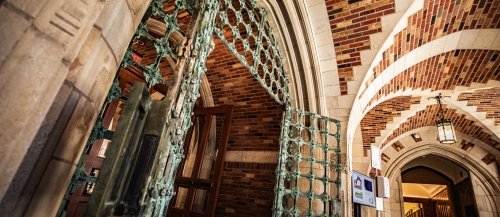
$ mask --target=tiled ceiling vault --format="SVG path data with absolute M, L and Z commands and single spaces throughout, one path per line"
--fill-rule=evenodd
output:
M 402 111 L 409 110 L 411 105 L 415 104 L 420 102 L 420 97 L 400 96 L 401 97 L 396 97 L 386 101 L 378 105 L 369 111 L 364 118 L 361 123 L 361 125 L 364 149 L 366 150 L 369 149 L 371 144 L 376 142 L 374 138 L 381 135 L 381 130 L 385 130 L 387 126 L 387 123 L 392 121 L 394 117 L 400 116 Z
M 414 89 L 429 89 L 433 91 L 440 90 L 452 90 L 459 86 L 469 86 L 474 83 L 486 83 L 490 80 L 500 80 L 500 74 L 498 70 L 500 65 L 500 60 L 498 57 L 500 51 L 484 50 L 455 50 L 434 56 L 416 64 L 396 76 L 379 90 L 371 100 L 372 103 L 383 97 L 401 90 Z
M 371 1 L 347 0 L 342 1 L 332 0 L 326 0 L 326 4 L 331 26 L 338 66 L 340 88 L 342 96 L 348 94 L 347 86 L 347 82 L 353 80 L 353 67 L 361 65 L 361 58 L 360 51 L 371 49 L 370 35 L 377 33 L 382 31 L 381 17 L 395 12 L 394 0 Z
M 450 97 L 445 100 L 445 116 L 452 120 L 459 135 L 473 139 L 467 141 L 460 139 L 457 147 L 465 150 L 473 147 L 479 143 L 488 145 L 493 150 L 500 150 L 500 141 L 498 137 L 500 118 L 500 0 L 416 0 L 392 29 L 384 30 L 384 17 L 397 13 L 398 1 L 390 0 L 373 1 L 369 0 L 325 0 L 329 17 L 335 49 L 341 95 L 355 95 L 353 107 L 350 124 L 361 130 L 363 151 L 365 156 L 371 145 L 382 147 L 389 145 L 391 152 L 399 152 L 407 146 L 400 137 L 435 125 L 438 107 L 435 100 L 429 98 L 441 93 Z M 482 153 L 477 157 L 487 163 L 498 161 L 500 156 L 496 153 Z M 357 89 L 348 88 L 348 83 L 360 79 L 355 76 L 364 78 Z M 356 75 L 363 61 L 371 61 L 364 71 L 365 75 Z M 373 35 L 385 31 L 392 32 L 380 41 Z M 371 57 L 364 55 L 363 51 L 377 49 L 378 54 Z M 383 159 L 388 162 L 391 158 L 390 154 L 384 152 Z
M 486 112 L 486 118 L 490 119 L 494 119 L 495 126 L 500 124 L 500 114 L 499 110 L 500 106 L 500 87 L 493 87 L 495 88 L 484 89 L 480 89 L 473 92 L 460 94 L 458 98 L 459 101 L 466 101 L 468 106 L 476 106 L 478 112 Z

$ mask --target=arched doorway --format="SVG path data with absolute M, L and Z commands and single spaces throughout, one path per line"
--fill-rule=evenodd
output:
M 391 197 L 384 200 L 384 207 L 388 208 L 383 212 L 385 216 L 405 216 L 404 209 L 404 182 L 409 180 L 425 182 L 421 180 L 429 180 L 429 171 L 422 175 L 415 175 L 427 171 L 432 170 L 434 174 L 434 183 L 439 182 L 445 185 L 453 182 L 453 186 L 448 191 L 450 198 L 459 198 L 458 201 L 451 201 L 453 207 L 459 206 L 455 202 L 462 204 L 465 207 L 460 207 L 455 210 L 456 216 L 465 216 L 468 211 L 470 216 L 473 214 L 472 207 L 474 204 L 469 198 L 462 200 L 463 195 L 470 195 L 472 192 L 472 197 L 475 202 L 476 213 L 478 216 L 489 215 L 496 215 L 498 212 L 498 202 L 495 195 L 499 194 L 499 184 L 494 177 L 497 175 L 487 168 L 477 159 L 472 156 L 465 155 L 458 150 L 439 144 L 428 144 L 410 148 L 389 163 L 382 174 L 390 179 L 391 191 Z M 462 188 L 470 188 L 458 194 L 454 188 L 462 190 Z
M 404 212 L 406 217 L 418 217 L 420 216 L 441 217 L 468 216 L 473 217 L 478 216 L 471 180 L 469 174 L 465 169 L 449 160 L 435 155 L 428 155 L 417 158 L 410 162 L 402 168 L 401 173 Z

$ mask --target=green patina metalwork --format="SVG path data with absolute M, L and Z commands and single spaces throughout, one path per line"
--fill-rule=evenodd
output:
M 111 87 L 108 93 L 107 98 L 107 102 L 110 102 L 121 97 L 122 95 L 121 89 L 120 87 L 117 79 L 116 78 L 113 82 Z
M 165 84 L 165 82 L 160 71 L 160 64 L 167 57 L 172 58 L 174 61 L 178 59 L 177 51 L 178 45 L 170 39 L 172 34 L 180 32 L 178 17 L 179 11 L 192 8 L 192 2 L 187 0 L 176 0 L 174 10 L 167 13 L 163 9 L 163 0 L 153 0 L 148 11 L 151 11 L 151 16 L 154 16 L 158 20 L 162 20 L 166 26 L 164 34 L 159 38 L 154 36 L 149 32 L 147 24 L 147 19 L 143 19 L 143 22 L 140 23 L 132 40 L 133 44 L 134 43 L 140 40 L 148 40 L 153 43 L 156 53 L 155 62 L 145 66 L 135 62 L 132 56 L 133 50 L 131 45 L 128 49 L 121 64 L 122 69 L 131 66 L 133 66 L 143 72 L 147 84 L 150 89 L 157 84 Z
M 278 44 L 271 28 L 267 20 L 267 14 L 266 10 L 258 6 L 254 0 L 219 0 L 220 10 L 217 15 L 215 34 L 250 72 L 260 84 L 281 105 L 290 104 L 290 97 L 288 91 L 288 79 L 283 68 L 283 59 Z
M 340 216 L 340 205 L 341 169 L 340 122 L 336 120 L 323 116 L 317 114 L 294 109 L 287 107 L 284 113 L 280 143 L 279 163 L 277 170 L 277 183 L 275 187 L 275 200 L 273 205 L 274 209 L 273 216 L 306 216 L 310 217 L 315 216 Z
M 143 192 L 141 216 L 164 216 L 173 194 L 174 181 L 177 167 L 184 155 L 183 145 L 186 133 L 192 124 L 191 117 L 195 102 L 200 97 L 201 76 L 206 70 L 206 60 L 212 49 L 212 37 L 217 36 L 258 81 L 279 104 L 283 105 L 284 111 L 281 129 L 279 163 L 276 172 L 277 178 L 272 216 L 340 216 L 341 159 L 340 136 L 340 122 L 330 118 L 292 108 L 288 87 L 288 81 L 283 65 L 283 59 L 277 42 L 267 20 L 266 10 L 258 6 L 254 0 L 206 0 L 202 2 L 190 0 L 176 0 L 171 5 L 175 8 L 166 13 L 164 9 L 165 0 L 153 0 L 150 7 L 151 16 L 165 24 L 165 34 L 158 37 L 150 34 L 146 18 L 140 24 L 126 53 L 121 64 L 123 68 L 134 66 L 143 72 L 149 89 L 159 83 L 165 83 L 160 72 L 160 63 L 166 58 L 171 58 L 179 65 L 180 61 L 186 65 L 181 74 L 179 89 L 175 90 L 176 94 L 166 97 L 170 104 L 165 125 L 167 129 L 162 133 L 164 137 L 160 142 L 160 147 L 165 147 L 160 153 L 152 175 L 147 184 L 148 192 Z M 153 63 L 145 66 L 135 62 L 132 56 L 132 44 L 144 38 L 153 42 L 157 55 Z M 179 27 L 178 14 L 182 10 L 188 10 L 197 21 L 189 24 L 190 28 L 195 28 L 191 35 L 187 32 L 182 32 Z M 117 82 L 113 84 L 107 99 L 112 100 L 122 95 Z M 170 39 L 175 32 L 187 37 L 186 45 L 180 45 Z
M 192 44 L 187 49 L 191 50 L 190 55 L 186 63 L 187 67 L 181 82 L 179 94 L 175 104 L 172 108 L 172 115 L 175 117 L 168 123 L 169 127 L 167 131 L 166 142 L 169 150 L 160 155 L 158 165 L 156 169 L 156 175 L 149 184 L 150 191 L 145 200 L 146 205 L 142 216 L 163 216 L 173 195 L 173 191 L 176 171 L 179 163 L 184 156 L 183 144 L 187 131 L 192 124 L 191 120 L 191 116 L 196 100 L 200 97 L 199 89 L 201 85 L 201 76 L 206 70 L 205 62 L 213 47 L 211 41 L 214 28 L 214 19 L 218 9 L 218 5 L 213 1 L 207 1 L 200 7 L 200 22 Z M 186 4 L 182 5 L 178 5 L 180 1 L 176 1 L 176 7 L 186 6 Z
M 316 114 L 294 109 L 292 109 L 290 103 L 291 99 L 288 90 L 288 81 L 283 65 L 283 59 L 277 42 L 269 25 L 266 14 L 266 10 L 258 6 L 254 0 L 220 0 L 221 8 L 217 16 L 215 34 L 250 72 L 275 100 L 285 107 L 280 143 L 279 165 L 277 171 L 277 182 L 275 188 L 275 198 L 273 208 L 273 216 L 340 216 L 340 191 L 341 183 L 340 179 L 342 166 L 340 140 L 340 122 L 336 120 Z

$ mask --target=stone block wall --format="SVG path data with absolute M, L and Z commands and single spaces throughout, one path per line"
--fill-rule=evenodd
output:
M 109 0 L 105 1 L 91 0 L 74 0 L 70 1 L 54 0 L 5 0 L 0 2 L 0 25 L 2 29 L 0 47 L 0 80 L 2 101 L 0 103 L 0 165 L 2 178 L 0 182 L 0 213 L 12 216 L 54 216 L 62 199 L 88 136 L 106 96 L 119 64 L 131 38 L 150 1 L 146 0 Z

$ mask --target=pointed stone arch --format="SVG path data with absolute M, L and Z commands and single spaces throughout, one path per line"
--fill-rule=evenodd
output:
M 475 197 L 480 201 L 485 202 L 485 204 L 480 205 L 478 202 L 478 207 L 480 215 L 498 215 L 500 207 L 498 199 L 500 195 L 500 185 L 498 173 L 494 174 L 487 169 L 483 167 L 481 163 L 453 149 L 447 148 L 440 144 L 427 144 L 419 146 L 407 151 L 399 156 L 390 164 L 384 167 L 383 174 L 390 179 L 391 185 L 400 185 L 396 179 L 398 178 L 402 168 L 408 163 L 421 156 L 428 155 L 435 155 L 449 160 L 459 165 L 468 170 L 472 178 Z M 402 194 L 395 189 L 391 189 L 393 197 L 384 200 L 384 205 L 390 208 L 391 212 L 396 212 L 396 213 L 389 213 L 390 216 L 398 216 L 403 213 L 397 213 L 400 207 L 397 196 Z

